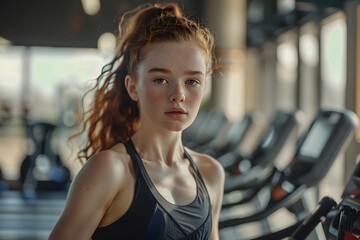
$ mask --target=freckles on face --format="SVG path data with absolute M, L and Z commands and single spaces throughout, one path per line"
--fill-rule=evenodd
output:
M 140 107 L 140 115 L 154 120 L 165 119 L 170 115 L 163 114 L 175 108 L 178 108 L 187 113 L 176 118 L 172 118 L 170 122 L 174 119 L 184 127 L 188 127 L 195 118 L 201 103 L 206 83 L 206 58 L 203 50 L 193 41 L 181 41 L 179 42 L 162 42 L 150 44 L 144 51 L 144 58 L 138 66 L 136 73 L 136 81 L 139 109 Z

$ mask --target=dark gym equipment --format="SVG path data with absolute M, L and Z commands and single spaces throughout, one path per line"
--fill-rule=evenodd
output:
M 306 239 L 314 228 L 324 219 L 325 219 L 328 213 L 337 205 L 336 203 L 332 198 L 328 197 L 323 197 L 318 203 L 314 210 L 313 211 L 307 218 L 303 220 L 296 230 L 293 232 L 289 238 L 289 240 L 299 240 Z
M 9 187 L 7 182 L 6 181 L 6 180 L 3 175 L 1 168 L 0 169 L 0 192 L 9 190 Z
M 298 227 L 290 236 L 289 240 L 305 239 L 308 234 L 320 223 L 322 223 L 322 227 L 327 240 L 348 240 L 359 239 L 360 233 L 360 163 L 357 163 L 354 172 L 346 185 L 342 194 L 342 200 L 338 205 L 329 197 L 324 197 L 313 211 Z
M 251 114 L 247 114 L 239 121 L 234 123 L 230 126 L 223 129 L 213 140 L 206 144 L 199 146 L 193 150 L 200 152 L 205 153 L 214 157 L 215 158 L 219 157 L 231 151 L 235 151 L 240 144 L 241 144 L 253 123 L 253 118 Z
M 215 109 L 210 109 L 199 115 L 199 119 L 196 119 L 194 123 L 189 128 L 184 131 L 183 135 L 184 145 L 192 149 L 194 149 L 202 145 L 204 145 L 212 141 L 216 137 L 220 130 L 228 120 L 223 112 L 219 111 Z
M 266 186 L 270 194 L 270 196 L 265 207 L 259 211 L 245 217 L 222 220 L 219 225 L 220 229 L 231 227 L 246 223 L 263 220 L 276 211 L 281 208 L 286 208 L 291 212 L 296 213 L 293 207 L 301 199 L 304 192 L 307 188 L 316 185 L 326 174 L 331 165 L 338 155 L 348 144 L 350 140 L 354 135 L 355 128 L 358 124 L 358 120 L 355 114 L 348 110 L 320 110 L 317 116 L 302 139 L 292 160 L 283 170 L 276 172 Z M 288 231 L 282 232 L 284 238 L 289 236 L 297 225 Z M 268 238 L 264 237 L 263 239 L 276 239 L 274 238 Z M 281 239 L 278 235 L 277 239 Z
M 191 125 L 183 131 L 182 135 L 182 139 L 184 143 L 186 143 L 190 142 L 194 139 L 200 128 L 203 124 L 210 110 L 211 109 L 206 108 L 202 108 L 198 113 L 195 119 Z
M 354 171 L 351 177 L 348 181 L 341 196 L 342 200 L 335 209 L 332 210 L 328 215 L 325 222 L 323 224 L 323 228 L 327 239 L 334 240 L 351 239 L 350 236 L 356 236 L 357 240 L 360 235 L 360 163 L 358 162 Z
M 21 191 L 17 191 L 18 187 L 4 191 L 0 191 L 0 239 L 12 240 L 47 239 L 51 231 L 58 219 L 64 207 L 68 188 L 70 183 L 70 170 L 64 166 L 53 141 L 56 126 L 52 124 L 41 122 L 33 122 L 25 120 L 26 131 L 29 142 L 29 153 L 23 160 L 20 167 L 20 173 L 19 181 L 21 185 Z
M 234 203 L 237 204 L 245 202 L 254 197 L 257 193 L 269 180 L 275 172 L 274 162 L 281 151 L 284 147 L 286 140 L 288 140 L 290 135 L 296 130 L 298 123 L 296 113 L 279 112 L 274 115 L 274 116 L 267 130 L 264 134 L 255 150 L 251 156 L 245 157 L 235 153 L 229 153 L 220 158 L 219 161 L 224 165 L 228 165 L 223 167 L 230 173 L 226 179 L 224 189 L 224 193 L 226 194 L 235 190 L 248 190 L 243 192 L 243 196 L 241 201 Z M 235 205 L 226 203 L 222 206 L 225 208 Z M 231 161 L 235 161 L 230 165 L 227 164 Z M 245 164 L 247 169 L 243 168 Z
M 289 136 L 293 131 L 298 124 L 296 117 L 296 113 L 278 111 L 274 115 L 268 127 L 266 132 L 262 135 L 258 145 L 250 156 L 244 156 L 237 152 L 230 152 L 218 158 L 219 162 L 224 166 L 225 170 L 233 175 L 238 175 L 247 172 L 254 166 L 265 166 L 272 162 L 280 152 Z
M 36 197 L 36 192 L 47 191 L 67 191 L 70 181 L 70 172 L 68 168 L 64 166 L 60 157 L 59 154 L 54 151 L 51 146 L 53 134 L 56 128 L 53 124 L 41 122 L 27 122 L 26 125 L 27 133 L 34 146 L 34 152 L 26 156 L 22 162 L 20 170 L 20 180 L 24 197 L 31 198 Z

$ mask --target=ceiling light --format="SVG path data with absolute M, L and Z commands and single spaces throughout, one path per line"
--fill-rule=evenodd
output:
M 101 7 L 100 0 L 81 0 L 82 5 L 85 13 L 89 15 L 95 15 L 100 11 Z

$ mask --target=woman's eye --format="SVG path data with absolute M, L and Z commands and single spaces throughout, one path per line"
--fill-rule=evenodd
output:
M 188 80 L 187 79 L 186 84 L 194 86 L 199 84 L 199 81 L 195 80 Z
M 156 78 L 158 79 L 154 79 L 153 81 L 158 84 L 166 84 L 168 81 L 166 79 L 162 78 Z

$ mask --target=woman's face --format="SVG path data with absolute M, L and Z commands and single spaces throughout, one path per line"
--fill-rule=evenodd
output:
M 206 82 L 206 74 L 207 70 L 206 65 L 207 61 L 203 50 L 197 45 L 195 41 L 181 41 L 177 42 L 160 42 L 150 44 L 144 51 L 144 58 L 138 65 L 135 78 L 128 76 L 126 78 L 126 83 L 128 91 L 132 99 L 139 103 L 141 127 L 148 125 L 153 128 L 156 127 L 172 131 L 181 131 L 190 125 L 194 120 L 198 112 L 204 93 Z

